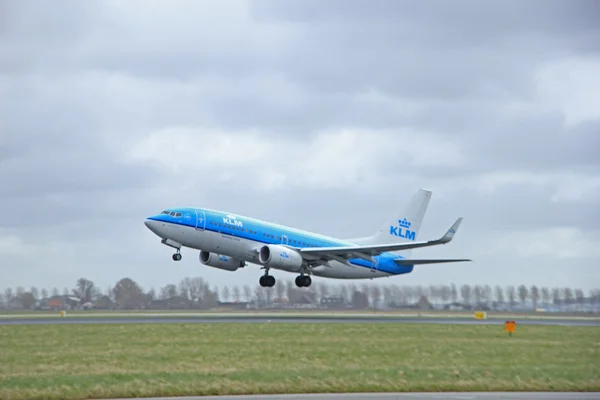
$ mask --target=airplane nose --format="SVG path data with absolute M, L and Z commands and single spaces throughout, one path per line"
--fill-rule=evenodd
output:
M 156 221 L 154 221 L 150 219 L 146 219 L 144 222 L 145 226 L 151 231 L 156 234 L 157 232 L 157 226 Z

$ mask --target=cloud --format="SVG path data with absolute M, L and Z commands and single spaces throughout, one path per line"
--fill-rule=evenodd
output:
M 424 269 L 396 280 L 411 283 L 539 281 L 590 288 L 596 275 L 585 267 L 572 276 L 560 268 L 566 263 L 597 263 L 599 257 L 592 245 L 597 238 L 600 216 L 595 207 L 600 196 L 599 126 L 600 52 L 597 2 L 585 1 L 566 6 L 564 2 L 479 4 L 474 2 L 436 3 L 436 8 L 405 2 L 283 2 L 262 0 L 223 5 L 217 2 L 87 2 L 75 5 L 60 1 L 32 8 L 19 1 L 4 1 L 0 34 L 0 204 L 5 211 L 0 239 L 1 272 L 4 286 L 69 285 L 82 275 L 93 276 L 103 288 L 128 273 L 149 288 L 190 275 L 201 275 L 214 284 L 257 282 L 259 271 L 252 267 L 234 275 L 201 267 L 191 251 L 174 269 L 168 252 L 141 223 L 146 216 L 173 205 L 195 205 L 228 210 L 341 237 L 359 237 L 374 231 L 421 186 L 435 191 L 424 226 L 423 237 L 437 236 L 460 214 L 466 219 L 453 246 L 419 251 L 419 256 L 480 257 L 475 265 Z M 480 250 L 505 249 L 510 261 L 498 254 Z

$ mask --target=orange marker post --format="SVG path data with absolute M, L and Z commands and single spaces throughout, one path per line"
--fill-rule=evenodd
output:
M 516 322 L 514 321 L 506 321 L 505 324 L 505 331 L 509 333 L 509 336 L 512 336 L 512 333 L 515 332 L 516 328 Z

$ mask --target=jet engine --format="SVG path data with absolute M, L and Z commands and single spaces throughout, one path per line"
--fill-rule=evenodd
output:
M 200 251 L 199 258 L 200 262 L 204 265 L 210 266 L 216 268 L 229 271 L 234 271 L 245 266 L 245 262 L 241 260 L 238 260 L 228 256 L 212 253 L 205 251 Z
M 303 265 L 304 261 L 301 255 L 296 251 L 280 245 L 264 245 L 259 250 L 258 259 L 260 263 L 268 267 L 271 267 L 276 269 L 291 270 L 298 270 Z

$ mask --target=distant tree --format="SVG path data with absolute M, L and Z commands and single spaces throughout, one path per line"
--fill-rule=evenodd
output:
M 213 291 L 209 290 L 208 284 L 207 284 L 203 286 L 202 295 L 202 302 L 203 306 L 208 308 L 215 307 L 217 303 L 218 299 L 217 292 L 213 290 Z
M 57 289 L 56 287 L 52 289 L 52 296 L 59 296 L 60 293 L 58 287 Z
M 528 296 L 528 290 L 526 286 L 524 285 L 520 285 L 518 288 L 518 292 L 519 298 L 523 306 Z
M 538 287 L 535 285 L 533 285 L 530 289 L 530 296 L 533 302 L 533 308 L 536 309 L 538 308 L 538 301 L 540 297 L 540 295 Z
M 348 289 L 346 285 L 341 285 L 340 290 L 340 298 L 341 296 L 344 300 L 344 302 L 348 302 L 350 301 L 349 297 L 349 293 Z
M 466 285 L 462 285 L 460 289 L 462 299 L 465 304 L 471 304 L 471 297 L 472 291 L 471 286 L 464 284 Z
M 30 292 L 34 299 L 37 300 L 39 297 L 39 293 L 37 288 L 35 287 L 31 287 L 30 290 Z
M 29 309 L 32 308 L 35 303 L 36 299 L 33 296 L 31 292 L 23 292 L 18 298 L 23 308 Z
M 441 289 L 441 299 L 444 304 L 446 304 L 450 301 L 452 296 L 451 287 L 447 285 L 443 285 Z
M 177 286 L 173 284 L 168 284 L 160 290 L 160 298 L 164 300 L 165 299 L 171 298 L 176 296 L 177 294 Z
M 549 289 L 547 287 L 543 287 L 541 290 L 541 296 L 542 300 L 546 305 L 549 304 L 551 297 Z
M 371 291 L 372 301 L 373 307 L 375 307 L 380 300 L 381 298 L 381 289 L 378 284 L 376 284 L 371 285 L 370 293 Z
M 495 288 L 495 298 L 498 303 L 505 303 L 504 294 L 503 288 L 499 285 L 498 284 Z
M 553 288 L 552 291 L 552 295 L 553 301 L 555 305 L 560 305 L 561 303 L 562 298 L 562 294 L 559 288 Z
M 221 297 L 222 295 L 222 301 L 224 302 L 228 302 L 230 298 L 230 291 L 228 286 L 226 285 L 225 285 L 222 290 Z
M 156 292 L 154 288 L 151 288 L 146 294 L 147 299 L 149 303 L 155 300 L 156 298 Z
M 20 298 L 23 294 L 24 292 L 25 294 L 25 291 L 23 287 L 19 286 L 18 288 L 17 286 L 16 292 L 15 294 L 17 298 Z
M 573 292 L 571 288 L 564 288 L 563 291 L 564 295 L 563 295 L 565 303 L 569 305 L 572 304 L 573 304 L 574 297 Z
M 207 282 L 201 277 L 194 277 L 189 280 L 189 298 L 195 302 L 199 301 L 208 302 L 214 301 L 216 305 L 217 297 L 217 293 L 216 289 L 212 292 L 210 291 L 208 282 Z
M 187 277 L 184 277 L 179 283 L 177 289 L 177 295 L 178 295 L 185 298 L 185 299 L 192 300 L 193 296 L 191 292 L 192 292 L 192 282 L 191 278 Z
M 287 285 L 281 284 L 277 284 L 279 285 L 275 285 L 276 292 L 277 298 L 283 298 L 287 295 L 286 294 Z
M 594 309 L 600 302 L 600 289 L 594 289 L 590 291 L 590 297 L 594 306 Z
M 238 302 L 241 300 L 241 291 L 239 287 L 240 286 L 234 286 L 233 289 L 233 296 L 235 301 Z
M 325 281 L 323 282 L 321 282 L 321 286 L 320 291 L 321 289 L 321 293 L 320 293 L 322 297 L 327 297 L 331 295 L 332 289 L 329 284 Z
M 392 304 L 393 300 L 392 287 L 389 285 L 385 285 L 382 289 L 383 296 L 383 300 L 386 305 Z
M 263 287 L 259 286 L 256 286 L 254 289 L 254 296 L 259 304 L 262 304 L 266 302 L 267 301 L 266 292 Z
M 493 294 L 492 296 L 493 291 L 491 287 L 489 285 L 485 285 L 483 288 L 483 300 L 486 305 L 491 303 L 493 298 Z
M 423 296 L 428 296 L 427 289 L 421 285 L 417 285 L 414 292 L 414 302 L 417 302 Z
M 450 294 L 452 302 L 455 302 L 455 304 L 458 300 L 458 291 L 456 286 L 453 282 L 451 285 L 451 289 Z
M 322 295 L 322 291 L 321 290 L 322 286 L 321 282 L 317 282 L 316 280 L 313 280 L 313 282 L 311 285 L 312 292 L 314 293 L 316 298 L 319 299 L 320 299 Z
M 361 292 L 366 296 L 367 300 L 368 303 L 371 298 L 372 298 L 371 287 L 369 284 L 365 283 L 361 285 L 361 289 L 360 292 Z
M 580 306 L 580 311 L 583 311 L 583 309 L 585 301 L 585 296 L 583 290 L 579 289 L 576 289 L 575 292 L 575 297 Z
M 363 292 L 359 291 L 354 291 L 352 295 L 352 305 L 356 308 L 363 309 L 368 307 L 369 306 L 368 299 L 367 295 Z
M 482 302 L 483 294 L 483 289 L 481 285 L 476 285 L 473 289 L 473 295 L 475 302 L 475 303 L 478 307 Z
M 514 307 L 516 296 L 516 291 L 515 287 L 511 285 L 507 287 L 507 292 L 506 290 L 508 300 L 511 307 Z
M 12 288 L 6 288 L 5 291 L 5 301 L 8 307 L 9 302 L 10 303 L 13 298 L 13 292 Z
M 68 287 L 64 287 L 63 290 L 63 296 L 68 296 L 70 295 L 70 291 Z
M 243 288 L 244 292 L 244 296 L 246 300 L 246 302 L 250 302 L 252 299 L 252 290 L 250 286 L 246 285 L 245 284 Z
M 82 304 L 92 301 L 94 295 L 95 287 L 93 282 L 85 278 L 81 278 L 77 280 L 75 289 L 73 289 L 73 295 L 78 298 L 79 298 Z
M 439 296 L 439 291 L 437 286 L 435 285 L 430 285 L 427 289 L 427 296 L 429 301 L 435 303 L 437 303 L 437 301 L 440 295 Z
M 44 299 L 48 298 L 49 296 L 48 290 L 44 288 L 44 289 L 41 290 L 41 298 Z
M 130 278 L 124 278 L 117 282 L 113 289 L 113 292 L 116 302 L 121 309 L 134 309 L 142 307 L 145 301 L 145 295 L 140 286 L 135 281 Z
M 0 294 L 0 307 L 5 308 L 9 307 L 8 306 L 7 302 L 5 300 L 5 295 L 1 293 Z

